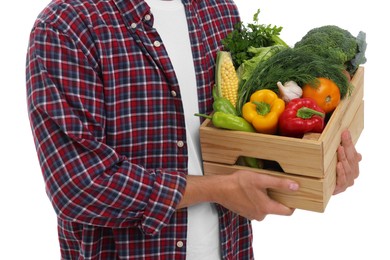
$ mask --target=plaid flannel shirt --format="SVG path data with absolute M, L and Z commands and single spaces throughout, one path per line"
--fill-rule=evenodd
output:
M 187 169 L 187 150 L 184 117 L 178 82 L 163 43 L 153 26 L 153 15 L 145 1 L 119 0 L 54 0 L 39 15 L 31 32 L 27 58 L 26 80 L 29 117 L 48 196 L 58 216 L 58 232 L 62 259 L 185 259 L 187 209 L 175 210 L 185 188 Z M 212 106 L 212 91 L 216 51 L 221 47 L 221 41 L 239 20 L 238 12 L 233 1 L 217 0 L 184 0 L 184 4 L 187 17 L 196 74 L 200 113 L 210 113 Z M 252 233 L 249 221 L 217 205 L 219 213 L 222 255 L 224 259 L 252 259 Z

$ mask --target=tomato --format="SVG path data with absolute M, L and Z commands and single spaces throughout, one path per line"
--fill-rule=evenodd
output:
M 325 113 L 329 113 L 333 111 L 337 106 L 340 102 L 341 97 L 339 87 L 332 81 L 326 78 L 319 78 L 319 85 L 316 87 L 307 84 L 302 88 L 303 92 L 302 97 L 308 97 L 314 99 L 317 103 L 325 112 Z

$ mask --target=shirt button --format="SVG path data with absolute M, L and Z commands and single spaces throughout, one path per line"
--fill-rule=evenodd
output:
M 151 17 L 148 13 L 147 16 L 146 14 L 144 18 L 147 22 L 148 21 L 152 18 Z
M 182 248 L 184 244 L 183 241 L 179 241 L 176 243 L 177 247 Z
M 160 41 L 154 41 L 153 45 L 156 47 L 160 47 L 161 45 Z
M 184 146 L 184 142 L 182 141 L 178 141 L 177 144 L 178 147 L 181 148 Z
M 137 24 L 136 23 L 132 23 L 131 26 L 131 28 L 135 29 L 137 26 Z
M 172 90 L 171 93 L 172 96 L 174 97 L 178 96 L 177 95 L 176 91 Z

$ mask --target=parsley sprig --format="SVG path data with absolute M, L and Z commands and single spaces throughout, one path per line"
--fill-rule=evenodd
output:
M 281 31 L 283 27 L 272 25 L 259 24 L 258 17 L 259 19 L 260 10 L 259 8 L 253 17 L 253 23 L 249 23 L 245 25 L 243 22 L 240 22 L 235 25 L 234 30 L 223 39 L 222 42 L 225 50 L 230 52 L 232 56 L 234 67 L 235 65 L 236 70 L 242 62 L 249 59 L 253 57 L 254 54 L 248 51 L 248 47 L 265 47 L 274 45 L 279 44 L 287 46 L 287 45 L 279 36 Z

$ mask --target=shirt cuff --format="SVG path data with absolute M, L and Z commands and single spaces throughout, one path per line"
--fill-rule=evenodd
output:
M 186 186 L 186 175 L 182 172 L 168 172 L 157 171 L 151 194 L 150 195 L 149 200 L 144 212 L 143 220 L 141 223 L 141 228 L 145 234 L 154 236 L 165 226 L 169 223 L 170 219 L 182 197 Z

